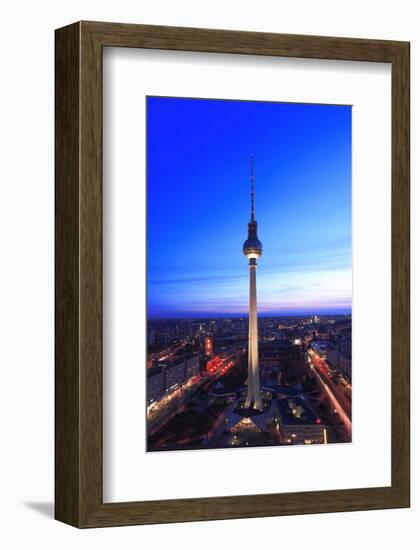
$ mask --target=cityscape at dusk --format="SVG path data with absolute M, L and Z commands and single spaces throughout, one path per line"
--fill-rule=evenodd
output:
M 156 97 L 147 97 L 147 109 L 147 447 L 147 451 L 342 443 L 352 441 L 352 388 L 351 123 L 351 106 Z

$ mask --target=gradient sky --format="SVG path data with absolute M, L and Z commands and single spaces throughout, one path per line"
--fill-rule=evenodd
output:
M 257 272 L 258 308 L 261 315 L 321 313 L 349 313 L 351 309 L 351 108 L 347 106 L 147 97 L 147 175 L 148 317 L 191 317 L 246 314 L 248 306 L 249 270 L 242 249 L 250 216 L 250 156 L 255 156 L 255 207 L 259 236 L 264 248 Z

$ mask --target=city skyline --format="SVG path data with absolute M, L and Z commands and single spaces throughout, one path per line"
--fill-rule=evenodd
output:
M 255 155 L 255 178 L 258 218 L 264 220 L 260 235 L 269 254 L 259 274 L 259 316 L 289 316 L 313 314 L 351 314 L 351 107 L 339 106 L 149 97 L 147 101 L 148 119 L 148 220 L 147 224 L 148 254 L 148 318 L 240 317 L 247 315 L 248 301 L 247 277 L 243 273 L 243 258 L 238 250 L 249 213 L 249 161 L 251 153 Z
M 250 316 L 238 319 L 148 320 L 147 397 L 147 448 L 149 452 L 215 448 L 250 447 L 254 446 L 330 444 L 350 442 L 352 437 L 352 315 L 315 316 L 295 318 L 258 318 L 258 339 L 251 328 L 256 324 L 252 321 L 253 303 L 250 299 Z M 255 241 L 247 242 L 246 250 L 251 256 Z

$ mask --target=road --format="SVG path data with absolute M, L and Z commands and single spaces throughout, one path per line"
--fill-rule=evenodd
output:
M 148 436 L 152 435 L 161 428 L 176 414 L 184 407 L 186 403 L 196 395 L 208 383 L 209 375 L 203 374 L 195 380 L 190 381 L 163 398 L 153 408 L 148 414 L 147 422 L 148 426 Z
M 351 383 L 345 387 L 337 381 L 332 380 L 329 370 L 324 359 L 318 356 L 313 350 L 308 350 L 308 361 L 318 383 L 323 390 L 330 404 L 333 411 L 337 416 L 347 437 L 351 439 L 352 430 L 351 411 Z
M 352 388 L 351 383 L 347 382 L 342 376 L 332 374 L 325 360 L 310 349 L 308 352 L 308 356 L 313 365 L 314 368 L 321 377 L 323 381 L 329 388 L 337 399 L 351 421 L 352 410 L 351 412 L 352 396 Z
M 223 375 L 236 364 L 233 355 L 222 360 L 222 365 L 217 372 L 213 374 L 209 373 L 203 373 L 199 376 L 195 377 L 179 388 L 170 394 L 166 396 L 149 411 L 147 420 L 148 426 L 148 435 L 151 436 L 164 426 L 171 418 L 181 411 L 186 404 L 198 393 L 203 390 L 208 390 L 211 383 L 215 381 Z

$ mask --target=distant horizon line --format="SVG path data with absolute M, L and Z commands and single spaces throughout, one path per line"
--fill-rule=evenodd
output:
M 248 313 L 244 314 L 236 314 L 216 314 L 186 315 L 164 316 L 149 315 L 147 320 L 168 319 L 215 319 L 220 318 L 224 319 L 229 318 L 237 318 L 241 319 L 250 317 Z M 257 316 L 260 318 L 291 317 L 300 317 L 317 316 L 321 317 L 348 316 L 352 316 L 352 311 L 345 312 L 321 312 L 294 313 L 268 314 L 264 313 Z

